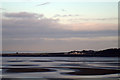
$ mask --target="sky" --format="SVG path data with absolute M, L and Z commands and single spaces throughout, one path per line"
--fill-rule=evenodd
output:
M 33 1 L 29 2 L 25 1 L 17 2 L 9 2 L 5 1 L 7 2 L 2 2 L 2 5 L 0 9 L 2 14 L 2 43 L 3 51 L 27 51 L 54 52 L 63 51 L 80 50 L 87 49 L 98 50 L 110 48 L 117 48 L 118 46 L 118 3 L 116 2 L 90 2 L 70 1 L 58 1 L 60 2 L 54 1 Z

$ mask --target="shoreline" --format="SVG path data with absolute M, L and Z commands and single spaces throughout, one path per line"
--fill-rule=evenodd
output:
M 120 57 L 120 48 L 116 49 L 118 48 L 110 48 L 112 49 L 99 50 L 101 51 L 88 50 L 76 51 L 76 50 L 68 52 L 62 52 L 48 53 L 36 53 L 32 52 L 34 53 L 28 53 L 30 52 L 26 53 L 21 53 L 17 52 L 13 53 L 4 53 L 0 54 L 0 56 L 5 57 Z
M 110 56 L 106 55 L 108 56 L 104 55 L 32 55 L 28 54 L 30 55 L 3 55 L 0 57 L 120 57 L 120 56 L 112 55 L 108 55 Z

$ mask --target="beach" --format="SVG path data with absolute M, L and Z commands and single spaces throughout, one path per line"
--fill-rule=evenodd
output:
M 18 78 L 22 79 L 27 78 L 37 78 L 41 79 L 52 80 L 49 78 L 53 78 L 53 80 L 57 78 L 61 78 L 61 80 L 76 80 L 80 78 L 87 80 L 87 79 L 84 78 L 102 78 L 100 79 L 104 80 L 104 78 L 114 78 L 113 80 L 117 79 L 120 76 L 118 76 L 120 73 L 118 66 L 119 65 L 118 58 L 116 57 L 3 57 L 3 62 L 2 66 L 3 72 L 2 70 L 3 76 L 3 78 L 6 79 L 8 78 L 14 80 L 14 78 Z

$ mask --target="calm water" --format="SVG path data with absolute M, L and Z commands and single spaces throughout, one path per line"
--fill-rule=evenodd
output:
M 118 74 L 119 74 L 118 69 L 118 65 L 119 65 L 117 57 L 3 57 L 2 66 L 4 69 L 2 71 L 3 78 L 44 78 L 46 80 L 49 78 L 54 78 L 54 80 L 58 78 L 62 78 L 64 80 L 77 80 L 79 78 L 87 78 L 114 78 L 114 79 L 119 77 Z

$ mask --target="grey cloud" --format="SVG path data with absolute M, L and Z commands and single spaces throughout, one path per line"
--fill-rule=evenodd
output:
M 57 14 L 52 17 L 75 17 L 77 18 L 69 19 L 69 21 L 79 20 L 90 21 L 103 20 L 101 21 L 106 20 L 118 20 L 118 18 L 117 17 L 105 18 L 85 18 L 81 15 L 77 14 L 67 14 L 65 15 Z
M 113 30 L 97 31 L 78 31 L 80 30 L 76 31 L 68 30 L 60 28 L 61 27 L 70 27 L 66 25 L 64 25 L 59 23 L 58 20 L 50 18 L 45 18 L 45 17 L 40 19 L 34 18 L 30 19 L 18 19 L 18 17 L 17 15 L 21 13 L 16 14 L 18 13 L 7 13 L 7 15 L 17 16 L 16 17 L 12 18 L 9 16 L 4 15 L 9 18 L 11 19 L 3 19 L 3 38 L 63 38 L 78 37 L 93 37 L 108 36 L 113 36 L 117 35 L 117 31 Z M 33 13 L 28 13 L 26 14 L 30 15 Z M 26 16 L 28 15 L 22 15 L 21 17 Z M 36 14 L 31 15 L 34 17 L 35 17 L 34 15 Z M 20 18 L 20 15 L 19 17 Z
M 76 14 L 71 14 L 63 15 L 57 14 L 52 17 L 77 17 L 82 15 Z
M 97 19 L 92 19 L 95 20 L 117 20 L 119 18 L 95 18 Z
M 46 2 L 38 5 L 36 6 L 40 6 L 50 4 L 50 2 Z
M 119 45 L 118 44 L 116 41 L 79 41 L 81 40 L 73 41 L 68 41 L 52 40 L 51 41 L 45 40 L 4 40 L 3 43 L 3 51 L 8 51 L 6 50 L 13 51 L 53 51 L 51 52 L 56 51 L 67 51 L 76 50 L 91 49 L 97 49 L 95 50 L 99 49 L 102 49 L 111 47 L 115 47 Z
M 30 13 L 26 12 L 21 12 L 17 13 L 4 13 L 5 18 L 6 17 L 13 18 L 40 18 L 44 16 L 43 14 Z
M 64 50 L 64 51 L 68 50 L 69 51 L 75 49 L 73 50 L 80 49 L 89 49 L 93 48 L 94 49 L 107 48 L 112 46 L 115 47 L 117 46 L 117 41 L 115 40 L 100 41 L 78 40 L 73 40 L 67 41 L 63 39 L 66 38 L 72 38 L 76 37 L 77 38 L 89 38 L 91 39 L 101 37 L 116 36 L 118 32 L 114 30 L 96 31 L 75 31 L 58 28 L 58 26 L 61 27 L 70 27 L 66 25 L 64 25 L 59 23 L 59 20 L 54 19 L 50 18 L 46 18 L 46 17 L 38 19 L 37 17 L 36 19 L 36 15 L 40 15 L 38 14 L 28 13 L 24 13 L 27 15 L 22 15 L 19 13 L 7 13 L 7 17 L 5 14 L 4 16 L 10 19 L 3 19 L 3 25 L 2 23 L 3 32 L 2 36 L 3 36 L 2 40 L 3 46 L 3 50 L 5 51 L 9 50 L 10 51 L 19 51 L 17 50 L 24 51 L 60 51 Z M 31 19 L 27 18 L 28 19 L 20 19 L 18 18 L 23 18 L 24 16 L 29 17 L 27 16 L 32 16 L 32 18 Z M 48 39 L 52 39 L 52 38 L 56 40 L 46 40 Z M 21 16 L 17 15 L 20 14 Z M 13 17 L 15 18 L 10 18 Z M 59 40 L 62 39 L 64 40 Z
M 1 8 L 0 9 L 1 10 L 5 10 L 7 9 Z
M 111 20 L 118 20 L 118 18 L 78 18 L 74 19 L 70 19 L 67 21 L 77 21 L 81 20 L 86 21 L 97 21 L 98 19 L 98 21 Z
M 63 13 L 64 12 L 68 10 L 62 9 Z

